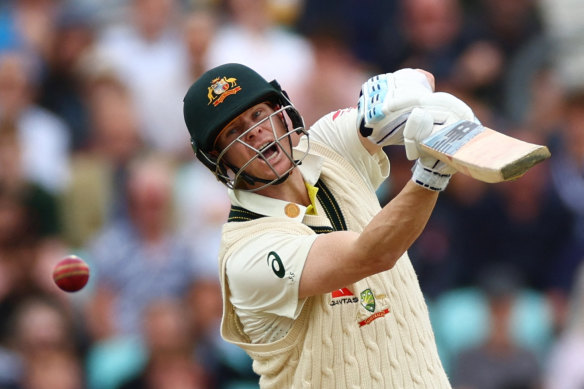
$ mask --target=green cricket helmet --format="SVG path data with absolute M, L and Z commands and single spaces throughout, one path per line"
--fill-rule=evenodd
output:
M 256 104 L 269 101 L 274 107 L 276 111 L 264 119 L 270 121 L 276 139 L 271 145 L 281 146 L 280 141 L 287 138 L 290 143 L 290 135 L 295 132 L 308 135 L 304 127 L 303 119 L 276 80 L 268 82 L 255 71 L 241 64 L 229 63 L 208 70 L 190 87 L 184 99 L 183 111 L 186 124 L 191 137 L 191 145 L 198 159 L 216 175 L 217 179 L 233 189 L 240 180 L 245 180 L 248 184 L 263 183 L 264 185 L 253 190 L 258 190 L 266 186 L 283 182 L 293 168 L 301 162 L 295 161 L 290 153 L 284 152 L 292 162 L 291 168 L 283 174 L 278 174 L 264 156 L 262 152 L 266 147 L 259 150 L 246 143 L 242 138 L 261 123 L 258 123 L 243 133 L 233 142 L 222 150 L 215 149 L 215 141 L 223 128 L 238 116 Z M 256 155 L 243 166 L 237 167 L 222 159 L 227 149 L 236 143 L 241 143 L 255 151 Z M 276 175 L 276 179 L 266 179 L 252 176 L 245 172 L 245 168 L 257 158 L 264 160 Z M 287 133 L 283 136 L 276 134 L 272 121 L 286 113 L 291 126 L 284 120 Z M 286 150 L 280 146 L 280 150 Z

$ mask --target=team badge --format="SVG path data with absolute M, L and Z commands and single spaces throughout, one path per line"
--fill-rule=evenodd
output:
M 372 289 L 367 288 L 369 289 L 364 290 L 360 293 L 361 303 L 362 306 L 367 310 L 371 312 L 375 312 L 375 298 L 371 290 Z
M 360 293 L 360 306 L 365 309 L 357 311 L 357 321 L 360 327 L 367 325 L 377 319 L 389 314 L 390 310 L 388 297 L 384 294 L 375 294 L 369 287 Z
M 231 95 L 238 93 L 241 89 L 241 87 L 237 85 L 237 79 L 233 77 L 228 78 L 226 77 L 217 77 L 211 81 L 211 86 L 208 87 L 208 92 L 209 104 L 213 104 L 215 107 L 223 102 L 225 98 Z

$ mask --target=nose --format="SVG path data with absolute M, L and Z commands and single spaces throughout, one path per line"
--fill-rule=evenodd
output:
M 252 140 L 257 136 L 261 134 L 262 132 L 268 130 L 264 127 L 266 124 L 266 122 L 264 122 L 260 124 L 254 123 L 249 126 L 255 126 L 254 128 L 247 132 L 245 136 L 245 140 L 247 141 Z

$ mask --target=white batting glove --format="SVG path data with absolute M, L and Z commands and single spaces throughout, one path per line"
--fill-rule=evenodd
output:
M 404 130 L 404 141 L 407 158 L 411 160 L 417 159 L 413 172 L 412 178 L 416 183 L 432 190 L 442 191 L 446 188 L 451 176 L 456 170 L 423 151 L 420 147 L 420 143 L 446 127 L 461 120 L 478 121 L 470 107 L 459 99 L 449 93 L 438 92 L 422 98 L 421 103 L 422 108 L 417 108 L 412 111 Z
M 417 70 L 407 68 L 395 72 L 375 76 L 371 78 L 362 85 L 361 94 L 358 101 L 358 112 L 357 125 L 362 136 L 366 137 L 373 143 L 383 146 L 403 144 L 403 131 L 408 117 L 414 107 L 420 106 L 422 97 L 431 95 L 433 90 L 426 76 Z
M 416 158 L 410 158 L 414 153 L 405 151 L 409 159 L 417 159 L 412 171 L 412 180 L 417 184 L 433 191 L 443 191 L 447 186 L 452 175 L 457 171 L 441 161 L 423 152 L 419 152 L 416 146 L 415 154 Z M 437 126 L 434 123 L 434 118 L 430 112 L 421 108 L 415 108 L 411 113 L 405 126 L 404 133 L 406 143 L 406 147 L 410 144 L 418 144 L 410 137 L 418 137 L 422 140 L 429 136 Z
M 430 114 L 434 125 L 430 127 L 424 126 L 410 126 L 408 131 L 404 131 L 404 141 L 406 153 L 409 160 L 413 160 L 421 157 L 423 152 L 419 147 L 420 143 L 425 140 L 433 134 L 452 124 L 461 120 L 466 120 L 478 122 L 478 120 L 469 106 L 461 100 L 450 94 L 442 92 L 437 92 L 422 98 L 420 107 L 429 114 Z

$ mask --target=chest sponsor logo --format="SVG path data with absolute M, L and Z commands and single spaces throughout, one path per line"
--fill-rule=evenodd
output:
M 351 304 L 358 303 L 359 299 L 346 287 L 334 291 L 331 293 L 331 297 L 330 306 L 333 306 L 341 304 Z

